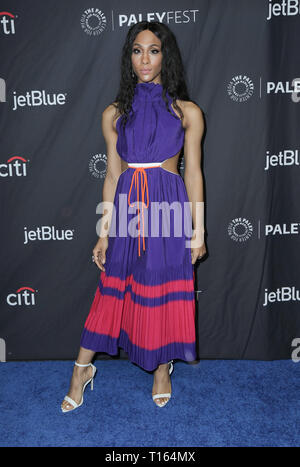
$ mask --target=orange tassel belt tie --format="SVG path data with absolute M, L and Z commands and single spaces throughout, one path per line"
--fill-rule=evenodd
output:
M 138 237 L 139 235 L 138 244 L 138 253 L 140 257 L 140 251 L 140 219 L 139 215 L 140 211 L 139 204 L 139 176 L 141 176 L 141 184 L 142 206 L 143 232 L 143 250 L 145 250 L 144 224 L 144 202 L 148 209 L 149 203 L 149 199 L 148 184 L 147 175 L 145 169 L 148 168 L 160 167 L 164 161 L 161 162 L 149 163 L 128 163 L 128 167 L 136 168 L 133 173 L 131 184 L 128 196 L 128 205 L 132 207 L 135 205 L 130 203 L 130 196 L 133 185 L 133 181 L 135 183 L 135 187 L 137 195 L 138 215 Z M 145 191 L 147 195 L 147 203 L 145 203 Z

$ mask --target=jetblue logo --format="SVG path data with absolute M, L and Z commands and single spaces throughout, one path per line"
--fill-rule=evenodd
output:
M 300 11 L 299 0 L 285 0 L 277 1 L 269 0 L 268 11 L 268 15 L 267 20 L 269 20 L 274 16 L 295 16 L 300 14 Z
M 48 93 L 44 90 L 40 91 L 41 90 L 32 90 L 27 92 L 23 95 L 17 95 L 15 91 L 13 93 L 13 100 L 14 104 L 13 108 L 14 112 L 18 107 L 31 107 L 50 106 L 65 105 L 67 93 Z

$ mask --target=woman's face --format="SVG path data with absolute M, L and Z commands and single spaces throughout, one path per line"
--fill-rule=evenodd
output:
M 161 71 L 162 61 L 161 42 L 150 30 L 144 30 L 137 35 L 132 46 L 132 53 L 131 58 L 133 71 L 137 76 L 139 82 L 152 82 L 161 84 Z

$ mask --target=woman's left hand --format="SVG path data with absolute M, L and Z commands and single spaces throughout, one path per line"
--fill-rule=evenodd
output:
M 205 255 L 207 251 L 206 250 L 205 243 L 204 241 L 200 248 L 191 248 L 191 249 L 192 264 L 196 264 L 194 263 L 199 259 L 200 259 Z

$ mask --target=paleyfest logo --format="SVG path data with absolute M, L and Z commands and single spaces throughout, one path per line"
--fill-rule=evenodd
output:
M 96 8 L 89 8 L 84 11 L 80 20 L 81 26 L 86 34 L 95 36 L 101 34 L 105 30 L 107 23 L 106 18 L 104 14 L 100 9 Z
M 229 83 L 227 87 L 227 92 L 231 99 L 237 102 L 243 102 L 249 99 L 253 95 L 254 89 L 254 84 L 252 80 L 248 76 L 244 75 L 238 75 L 233 77 Z
M 231 239 L 238 242 L 244 242 L 250 238 L 253 232 L 253 227 L 251 223 L 248 219 L 242 218 L 241 217 L 232 220 L 228 226 L 228 233 Z M 264 233 L 265 237 L 272 236 L 293 235 L 298 236 L 300 233 L 300 222 L 291 222 L 293 223 L 273 224 L 265 224 L 264 229 Z M 259 221 L 258 234 L 258 238 L 260 238 L 260 223 Z
M 254 95 L 254 83 L 248 76 L 239 74 L 233 77 L 230 81 L 227 86 L 227 92 L 229 96 L 233 101 L 238 102 L 244 102 Z M 292 83 L 288 81 L 282 82 L 284 81 L 273 82 L 275 81 L 266 81 L 265 87 L 265 91 L 267 95 L 285 94 L 290 94 L 292 101 L 296 103 L 300 101 L 300 78 L 293 78 Z M 259 83 L 259 96 L 261 99 L 263 80 L 260 76 Z
M 237 242 L 244 242 L 248 240 L 251 236 L 253 232 L 253 227 L 250 221 L 247 219 L 241 217 L 233 219 L 229 224 L 228 227 L 228 233 L 231 239 Z
M 104 179 L 106 174 L 107 162 L 107 156 L 102 154 L 96 154 L 90 159 L 89 165 L 89 169 L 90 173 L 96 178 L 99 179 Z

